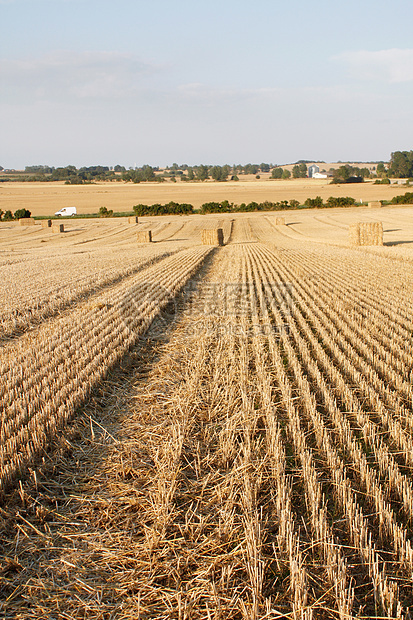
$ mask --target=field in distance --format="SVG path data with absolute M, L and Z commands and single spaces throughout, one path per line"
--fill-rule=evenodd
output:
M 136 225 L 125 218 L 64 220 L 65 232 L 14 222 L 0 222 L 0 532 L 0 617 L 24 620 L 64 619 L 119 620 L 133 618 L 210 620 L 348 620 L 359 618 L 411 619 L 413 558 L 413 394 L 412 381 L 413 319 L 413 206 L 281 212 L 285 224 L 273 213 L 143 218 Z M 372 222 L 383 221 L 384 246 L 348 247 L 348 225 L 355 221 Z M 202 245 L 202 229 L 223 228 L 224 246 Z M 153 243 L 137 243 L 137 232 L 152 230 Z
M 264 213 L 236 214 L 160 216 L 156 217 L 139 217 L 138 227 L 129 226 L 127 217 L 119 218 L 81 219 L 61 218 L 65 231 L 63 235 L 52 235 L 48 229 L 42 229 L 39 225 L 23 227 L 17 222 L 0 222 L 0 257 L 16 257 L 21 252 L 54 256 L 57 253 L 70 254 L 81 250 L 91 252 L 106 248 L 121 251 L 126 247 L 135 254 L 136 248 L 136 230 L 151 230 L 157 249 L 162 242 L 168 249 L 201 243 L 201 229 L 228 226 L 231 220 L 247 223 L 260 222 L 261 226 L 268 229 L 267 241 L 275 244 L 273 225 L 277 215 L 285 218 L 286 226 L 277 229 L 277 235 L 293 240 L 347 247 L 349 239 L 348 226 L 355 222 L 366 222 L 379 221 L 383 222 L 384 238 L 384 246 L 365 248 L 368 252 L 389 253 L 394 257 L 413 257 L 413 206 L 392 205 L 380 208 L 361 207 L 294 210 Z
M 399 185 L 374 185 L 372 181 L 367 181 L 361 184 L 337 185 L 330 185 L 328 181 L 320 179 L 269 180 L 268 176 L 258 180 L 253 177 L 235 182 L 228 181 L 221 183 L 209 181 L 205 182 L 149 183 L 100 182 L 90 185 L 66 185 L 62 182 L 38 183 L 26 183 L 12 182 L 0 184 L 0 206 L 3 211 L 9 210 L 13 212 L 23 208 L 30 210 L 33 216 L 50 216 L 63 207 L 76 206 L 78 214 L 97 213 L 102 206 L 119 213 L 130 211 L 135 204 L 167 203 L 171 201 L 191 203 L 196 209 L 206 202 L 227 200 L 236 204 L 265 201 L 298 200 L 302 205 L 306 198 L 313 198 L 319 195 L 325 200 L 331 196 L 351 196 L 357 201 L 389 200 L 394 196 L 405 193 L 409 188 Z

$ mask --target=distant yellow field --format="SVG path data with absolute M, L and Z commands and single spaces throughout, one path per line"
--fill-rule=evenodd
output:
M 375 185 L 371 182 L 355 185 L 331 185 L 324 180 L 308 179 L 274 180 L 250 178 L 236 182 L 170 183 L 148 183 L 136 184 L 120 182 L 102 182 L 91 185 L 66 185 L 62 182 L 40 183 L 8 183 L 0 184 L 0 208 L 4 211 L 9 210 L 13 212 L 21 208 L 28 208 L 34 216 L 49 215 L 66 206 L 76 206 L 79 214 L 96 213 L 102 205 L 115 211 L 130 211 L 135 204 L 165 203 L 170 201 L 187 202 L 197 208 L 205 202 L 228 200 L 235 203 L 290 200 L 295 199 L 304 202 L 306 198 L 320 195 L 324 200 L 331 196 L 351 196 L 357 200 L 370 201 L 391 198 L 408 190 L 405 186 L 395 185 Z

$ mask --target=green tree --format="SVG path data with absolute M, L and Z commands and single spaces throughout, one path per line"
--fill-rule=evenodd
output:
M 300 178 L 306 178 L 307 176 L 307 167 L 305 163 L 300 163 L 299 166 Z
M 245 175 L 246 174 L 251 174 L 255 175 L 257 174 L 259 169 L 258 165 L 253 164 L 249 163 L 250 164 L 245 165 L 243 169 Z
M 229 167 L 227 166 L 213 166 L 210 171 L 211 176 L 214 180 L 219 181 L 226 181 L 229 173 Z
M 383 162 L 379 162 L 377 166 L 376 171 L 378 177 L 383 178 L 386 174 L 386 170 L 385 166 Z
M 26 166 L 25 168 L 25 172 L 32 173 L 32 174 L 41 173 L 52 173 L 54 169 L 55 168 L 45 165 L 34 165 L 32 166 Z
M 154 169 L 149 165 L 144 165 L 142 168 L 142 172 L 143 180 L 146 181 L 152 181 L 156 179 L 155 172 L 154 174 Z
M 408 178 L 413 176 L 413 151 L 394 151 L 391 155 L 389 166 L 389 176 L 400 178 Z
M 289 170 L 285 169 L 284 169 L 282 173 L 282 179 L 289 179 L 291 176 L 291 172 Z
M 307 175 L 307 167 L 305 163 L 302 163 L 294 165 L 292 173 L 294 178 L 305 178 Z
M 281 167 L 277 167 L 272 169 L 271 176 L 272 179 L 281 179 L 283 174 L 283 168 Z
M 209 176 L 208 166 L 204 165 L 198 165 L 196 169 L 196 178 L 201 181 L 208 180 Z
M 260 167 L 261 172 L 265 173 L 270 171 L 270 165 L 266 163 L 262 163 L 261 162 Z
M 59 167 L 54 170 L 50 176 L 50 180 L 69 180 L 74 179 L 78 177 L 78 171 L 76 167 L 72 165 L 69 165 L 65 167 Z
M 348 165 L 341 166 L 333 172 L 333 183 L 355 183 L 362 182 L 364 179 L 363 174 L 367 173 L 369 174 L 368 168 L 362 169 Z
M 12 221 L 14 219 L 13 216 L 12 212 L 10 210 L 6 210 L 2 219 L 4 220 L 2 221 Z
M 336 183 L 343 183 L 347 182 L 347 181 L 351 175 L 351 167 L 346 165 L 343 165 L 333 171 L 333 181 Z

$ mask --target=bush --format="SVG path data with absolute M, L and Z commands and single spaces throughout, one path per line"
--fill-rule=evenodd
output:
M 201 207 L 201 213 L 204 214 L 209 213 L 232 212 L 232 205 L 226 200 L 220 203 L 218 202 L 212 202 L 204 203 Z
M 100 207 L 99 212 L 99 217 L 112 217 L 113 215 L 113 210 L 109 210 L 105 207 Z
M 292 199 L 289 202 L 290 207 L 294 209 L 298 208 L 300 204 L 298 200 Z
M 179 214 L 188 214 L 193 213 L 193 205 L 186 203 L 177 203 L 172 201 L 164 205 L 158 204 L 149 205 L 139 204 L 134 206 L 133 209 L 137 216 L 154 215 Z
M 274 210 L 285 209 L 286 209 L 290 208 L 289 204 L 287 200 L 284 200 L 274 203 Z
M 413 204 L 413 192 L 406 192 L 404 195 L 394 196 L 390 202 L 390 204 Z
M 381 184 L 385 185 L 389 185 L 390 183 L 390 179 L 386 178 L 382 178 L 384 179 L 379 179 L 375 180 L 374 184 L 377 185 L 381 185 Z
M 14 214 L 14 219 L 17 220 L 31 217 L 31 213 L 29 210 L 25 209 L 18 209 Z
M 328 207 L 345 207 L 350 206 L 355 204 L 355 199 L 351 197 L 334 197 L 330 196 L 327 200 L 326 203 Z
M 243 203 L 234 209 L 235 211 L 240 212 L 267 211 L 272 211 L 289 208 L 288 202 L 286 200 L 279 202 L 264 201 L 263 203 L 252 202 L 247 204 Z
M 68 185 L 78 185 L 85 184 L 85 181 L 80 178 L 76 177 L 77 178 L 70 179 L 65 181 L 65 184 Z
M 283 168 L 279 167 L 272 169 L 271 177 L 269 178 L 276 179 L 281 179 L 283 174 Z
M 314 208 L 324 207 L 323 206 L 323 199 L 319 196 L 315 197 L 317 198 L 307 198 L 304 204 L 309 207 Z
M 3 220 L 4 221 L 12 221 L 14 219 L 13 216 L 12 212 L 9 210 L 8 210 L 4 213 Z
M 280 203 L 276 203 L 269 201 L 264 201 L 264 202 L 259 204 L 259 210 L 266 211 L 270 211 L 275 210 L 278 208 L 278 204 Z

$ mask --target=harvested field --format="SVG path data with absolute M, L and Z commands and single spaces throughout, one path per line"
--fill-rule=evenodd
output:
M 117 620 L 133 618 L 192 620 L 410 618 L 413 611 L 413 393 L 412 380 L 413 318 L 413 247 L 412 210 L 380 208 L 385 246 L 347 247 L 350 221 L 377 221 L 374 209 L 365 208 L 288 214 L 288 225 L 277 225 L 274 215 L 245 215 L 227 217 L 140 218 L 138 226 L 154 232 L 154 243 L 138 246 L 135 227 L 116 221 L 71 223 L 64 235 L 0 224 L 1 305 L 0 384 L 1 417 L 0 606 L 2 618 Z M 225 247 L 202 245 L 202 230 L 223 228 Z M 40 236 L 52 240 L 45 249 Z
M 10 209 L 13 213 L 18 209 L 25 208 L 30 210 L 33 216 L 51 216 L 63 207 L 76 206 L 78 214 L 97 213 L 102 205 L 117 212 L 129 212 L 137 204 L 167 203 L 171 201 L 190 203 L 198 209 L 204 202 L 228 200 L 237 204 L 255 202 L 289 200 L 294 199 L 302 203 L 309 197 L 314 198 L 319 195 L 325 200 L 331 196 L 352 196 L 358 201 L 369 202 L 383 200 L 389 200 L 394 196 L 405 193 L 409 189 L 399 185 L 374 185 L 372 181 L 354 185 L 331 185 L 327 180 L 308 179 L 272 180 L 268 178 L 259 180 L 254 178 L 246 180 L 241 179 L 237 182 L 216 183 L 211 181 L 194 183 L 182 182 L 149 183 L 99 182 L 89 185 L 66 185 L 62 182 L 38 183 L 20 183 L 16 182 L 0 184 L 0 196 L 3 211 Z

